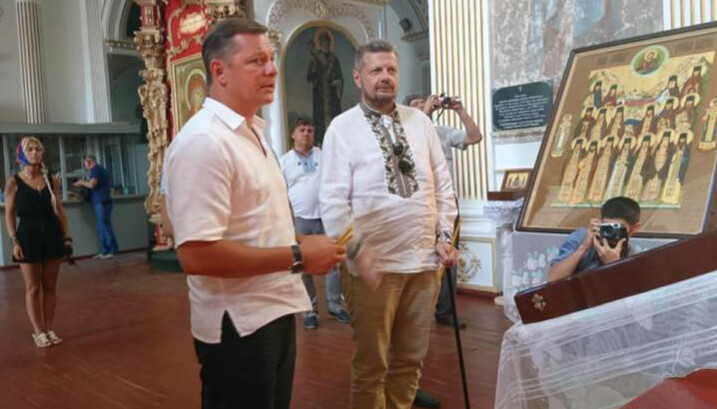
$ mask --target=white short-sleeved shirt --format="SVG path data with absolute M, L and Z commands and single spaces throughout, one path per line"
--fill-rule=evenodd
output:
M 304 219 L 320 219 L 319 190 L 320 182 L 321 160 L 321 150 L 317 147 L 313 147 L 311 154 L 309 158 L 303 158 L 293 149 L 283 155 L 280 159 L 280 165 L 288 186 L 288 195 L 294 212 L 294 216 Z M 312 160 L 315 168 L 308 172 L 306 167 L 302 165 L 302 161 L 307 159 Z
M 436 132 L 440 140 L 441 146 L 443 152 L 448 166 L 449 172 L 452 172 L 453 155 L 452 148 L 463 150 L 467 148 L 465 142 L 467 135 L 467 131 L 451 127 L 438 125 L 436 128 Z
M 173 224 L 177 248 L 190 241 L 236 241 L 252 247 L 280 247 L 295 244 L 295 234 L 283 176 L 275 157 L 261 134 L 265 123 L 259 118 L 254 118 L 253 133 L 243 117 L 218 101 L 207 97 L 202 109 L 187 122 L 169 147 L 165 161 L 168 213 Z M 311 309 L 311 305 L 299 275 L 286 271 L 241 278 L 221 278 L 199 275 L 188 276 L 192 331 L 194 338 L 206 343 L 219 343 L 221 339 L 221 324 L 223 313 L 228 313 L 238 333 L 243 336 L 248 335 L 279 317 Z

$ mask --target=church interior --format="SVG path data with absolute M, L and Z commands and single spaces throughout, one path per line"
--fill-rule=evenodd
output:
M 4 223 L 0 235 L 0 409 L 66 409 L 212 408 L 375 409 L 357 401 L 361 352 L 357 292 L 363 258 L 381 226 L 359 227 L 372 213 L 351 207 L 353 227 L 343 238 L 334 233 L 324 184 L 349 172 L 349 206 L 363 205 L 359 182 L 370 159 L 344 164 L 330 156 L 349 144 L 340 132 L 353 111 L 359 114 L 376 159 L 385 158 L 385 184 L 393 207 L 420 200 L 427 185 L 431 188 L 431 273 L 437 280 L 428 341 L 403 404 L 393 395 L 398 386 L 382 378 L 379 409 L 425 407 L 488 409 L 717 408 L 717 77 L 710 71 L 717 59 L 717 0 L 0 0 L 0 177 L 7 182 L 0 196 Z M 187 264 L 194 231 L 209 222 L 197 213 L 190 229 L 179 212 L 213 202 L 195 176 L 176 176 L 190 148 L 197 129 L 216 104 L 236 117 L 288 186 L 279 190 L 261 170 L 227 176 L 226 191 L 247 186 L 289 199 L 289 205 L 265 218 L 264 236 L 282 236 L 276 225 L 286 215 L 293 240 L 283 273 L 300 287 L 304 309 L 291 310 L 295 362 L 286 403 L 230 405 L 210 402 L 205 369 L 197 328 L 207 294 L 228 291 L 221 280 L 254 280 L 199 273 Z M 230 105 L 225 82 L 224 73 L 237 69 L 224 55 L 243 48 L 212 48 L 204 42 L 230 21 L 255 22 L 243 35 L 268 40 L 271 93 L 249 118 Z M 297 254 L 304 234 L 324 235 L 322 220 L 333 245 L 345 245 L 340 263 L 324 278 L 308 274 L 312 253 Z M 374 104 L 364 70 L 373 55 L 395 56 L 396 72 L 386 71 L 396 84 L 385 113 Z M 238 289 L 242 307 L 220 312 L 223 344 L 227 320 L 242 340 L 248 337 L 235 316 L 255 314 Z M 252 198 L 234 192 L 223 221 L 238 224 Z M 414 119 L 426 126 L 430 156 L 424 177 Z M 309 179 L 322 215 L 304 216 L 306 193 L 295 190 Z M 394 344 L 384 358 L 389 377 L 400 348 Z M 321 232 L 299 232 L 303 219 L 317 219 Z M 285 307 L 291 303 L 278 291 L 259 296 Z M 232 239 L 227 231 L 220 242 L 239 242 L 246 254 L 254 238 Z M 213 165 L 233 157 L 228 148 L 211 159 Z M 196 174 L 214 175 L 209 165 L 196 165 Z M 448 233 L 435 226 L 451 214 Z M 451 193 L 447 205 L 440 200 L 441 187 Z M 310 128 L 308 143 L 298 133 Z

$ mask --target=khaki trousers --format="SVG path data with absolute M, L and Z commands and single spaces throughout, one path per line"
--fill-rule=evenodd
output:
M 342 268 L 342 283 L 356 343 L 356 351 L 352 361 L 350 409 L 410 409 L 414 399 L 424 358 L 428 350 L 430 333 L 440 281 L 436 271 L 407 274 L 401 273 L 385 273 L 378 289 L 371 290 L 361 278 L 350 275 Z

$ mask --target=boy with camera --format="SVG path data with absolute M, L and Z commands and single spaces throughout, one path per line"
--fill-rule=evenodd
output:
M 551 266 L 548 272 L 548 282 L 558 280 L 579 272 L 596 268 L 623 258 L 633 253 L 628 239 L 640 229 L 640 205 L 635 201 L 626 197 L 614 197 L 605 202 L 601 209 L 601 219 L 591 219 L 587 228 L 581 228 L 571 233 L 562 245 L 557 256 L 551 262 Z

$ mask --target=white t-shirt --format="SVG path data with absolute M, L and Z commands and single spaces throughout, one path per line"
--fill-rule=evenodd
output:
M 165 167 L 167 179 L 167 204 L 169 215 L 174 227 L 177 248 L 190 241 L 236 241 L 254 247 L 280 247 L 295 244 L 295 235 L 284 179 L 275 157 L 262 135 L 265 122 L 255 116 L 253 130 L 248 127 L 244 117 L 212 98 L 206 98 L 202 109 L 187 122 L 168 149 Z M 300 276 L 292 274 L 286 271 L 241 278 L 221 278 L 199 275 L 188 276 L 192 332 L 195 338 L 206 343 L 219 343 L 221 339 L 221 323 L 223 314 L 227 311 L 238 333 L 244 337 L 282 316 L 312 309 Z
M 452 148 L 463 150 L 467 148 L 465 141 L 468 133 L 464 130 L 446 126 L 438 125 L 436 127 L 436 131 L 441 143 L 441 147 L 445 157 L 450 172 L 452 171 L 453 155 Z
M 386 162 L 379 143 L 361 108 L 357 105 L 333 119 L 325 135 L 323 146 L 323 162 L 324 170 L 321 174 L 320 200 L 322 220 L 328 236 L 338 236 L 351 223 L 366 243 L 375 248 L 380 255 L 375 264 L 380 271 L 396 273 L 412 273 L 437 269 L 438 259 L 435 247 L 437 234 L 443 232 L 452 232 L 457 210 L 451 178 L 435 127 L 427 116 L 417 109 L 398 105 L 401 123 L 415 163 L 417 190 L 408 198 L 389 192 L 386 170 Z
M 288 186 L 288 195 L 294 212 L 294 216 L 304 219 L 320 219 L 319 192 L 321 164 L 321 150 L 317 147 L 313 147 L 309 156 L 305 158 L 300 155 L 293 149 L 283 155 L 280 159 L 280 164 Z M 311 164 L 307 166 L 302 162 L 310 160 Z

